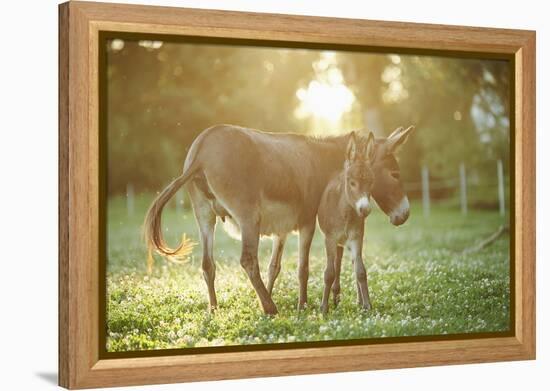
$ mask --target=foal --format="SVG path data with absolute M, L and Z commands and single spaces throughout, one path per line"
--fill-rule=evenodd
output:
M 373 134 L 371 132 L 365 140 L 352 134 L 348 143 L 344 165 L 343 169 L 329 182 L 323 193 L 318 213 L 318 221 L 325 238 L 327 261 L 324 277 L 325 283 L 321 307 L 323 313 L 328 313 L 328 303 L 331 287 L 333 291 L 335 306 L 338 302 L 340 291 L 340 271 L 344 245 L 351 251 L 357 283 L 359 306 L 368 311 L 371 307 L 368 290 L 366 270 L 362 258 L 362 247 L 364 231 L 364 222 L 371 210 L 370 201 L 370 193 L 375 178 L 371 166 L 374 144 Z

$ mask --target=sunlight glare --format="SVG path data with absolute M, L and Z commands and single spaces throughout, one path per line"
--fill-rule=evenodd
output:
M 347 86 L 343 84 L 343 78 L 340 71 L 332 69 L 328 74 L 327 81 L 313 80 L 309 83 L 308 88 L 301 88 L 297 90 L 296 95 L 300 101 L 296 114 L 299 118 L 316 117 L 334 122 L 337 122 L 343 115 L 351 110 L 355 97 L 353 93 Z

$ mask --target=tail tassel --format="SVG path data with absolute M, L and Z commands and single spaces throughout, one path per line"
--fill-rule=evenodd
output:
M 187 237 L 185 233 L 182 236 L 181 243 L 177 249 L 173 251 L 162 251 L 165 249 L 160 249 L 155 251 L 160 255 L 166 258 L 170 261 L 177 264 L 185 264 L 189 262 L 189 256 L 192 252 L 197 243 L 191 239 Z M 154 265 L 153 248 L 151 245 L 148 249 L 147 266 L 147 271 L 149 275 L 152 273 Z

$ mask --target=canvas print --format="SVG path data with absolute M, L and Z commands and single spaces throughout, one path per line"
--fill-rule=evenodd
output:
M 513 108 L 510 61 L 481 56 L 378 52 L 354 47 L 314 47 L 243 41 L 195 39 L 113 33 L 101 41 L 100 79 L 104 157 L 105 290 L 100 299 L 104 301 L 104 348 L 107 353 L 130 353 L 177 349 L 182 353 L 231 348 L 280 348 L 426 339 L 477 337 L 510 333 L 513 328 L 511 245 L 513 162 L 511 115 Z

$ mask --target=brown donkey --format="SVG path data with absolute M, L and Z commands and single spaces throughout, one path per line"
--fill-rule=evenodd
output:
M 380 208 L 390 217 L 390 221 L 393 225 L 398 226 L 402 224 L 408 219 L 409 213 L 409 204 L 408 199 L 403 189 L 400 178 L 400 169 L 394 154 L 399 150 L 415 127 L 411 126 L 407 128 L 399 127 L 386 138 L 380 139 L 375 139 L 372 154 L 371 168 L 375 175 L 374 182 L 372 188 L 372 197 Z M 284 244 L 286 240 L 286 235 L 273 235 L 273 248 L 268 273 L 268 283 L 267 288 L 271 295 L 277 277 L 281 268 L 282 253 L 284 249 Z M 337 298 L 340 291 L 340 281 L 338 277 L 334 283 L 333 289 L 336 293 Z M 339 260 L 341 256 L 342 248 L 338 247 Z M 341 167 L 336 172 L 341 171 Z
M 321 139 L 292 134 L 270 133 L 229 125 L 218 125 L 205 130 L 195 140 L 191 146 L 185 161 L 182 174 L 164 189 L 153 202 L 146 216 L 144 230 L 147 246 L 165 256 L 178 256 L 183 246 L 171 250 L 162 238 L 161 221 L 162 209 L 181 186 L 185 185 L 189 193 L 200 233 L 203 250 L 202 267 L 208 290 L 211 309 L 217 306 L 214 284 L 216 268 L 213 257 L 214 230 L 217 216 L 234 224 L 241 232 L 242 248 L 240 262 L 247 274 L 259 298 L 265 313 L 274 315 L 278 311 L 260 275 L 258 259 L 259 235 L 270 235 L 274 237 L 274 250 L 271 263 L 280 263 L 280 257 L 287 234 L 296 229 L 299 233 L 299 264 L 298 273 L 300 286 L 298 307 L 303 308 L 307 301 L 307 287 L 310 244 L 315 230 L 317 211 L 323 191 L 331 178 L 341 169 L 350 134 Z M 379 192 L 373 191 L 373 196 L 395 226 L 402 223 L 408 218 L 408 202 L 397 177 L 398 169 L 392 150 L 406 139 L 408 132 L 398 128 L 388 139 L 380 140 L 377 146 L 381 159 L 377 167 L 382 172 Z M 275 272 L 270 278 L 275 279 Z
M 324 288 L 321 309 L 323 313 L 328 313 L 328 303 L 331 287 L 333 291 L 335 305 L 339 302 L 340 287 L 339 283 L 342 257 L 345 245 L 351 252 L 355 271 L 359 304 L 366 310 L 371 309 L 368 287 L 366 270 L 362 258 L 362 250 L 364 230 L 364 222 L 371 210 L 370 200 L 371 192 L 374 182 L 374 174 L 371 167 L 371 163 L 374 149 L 374 137 L 370 132 L 365 142 L 357 142 L 353 133 L 348 145 L 345 162 L 341 171 L 328 184 L 323 194 L 318 212 L 318 222 L 325 239 L 327 262 L 324 274 Z

